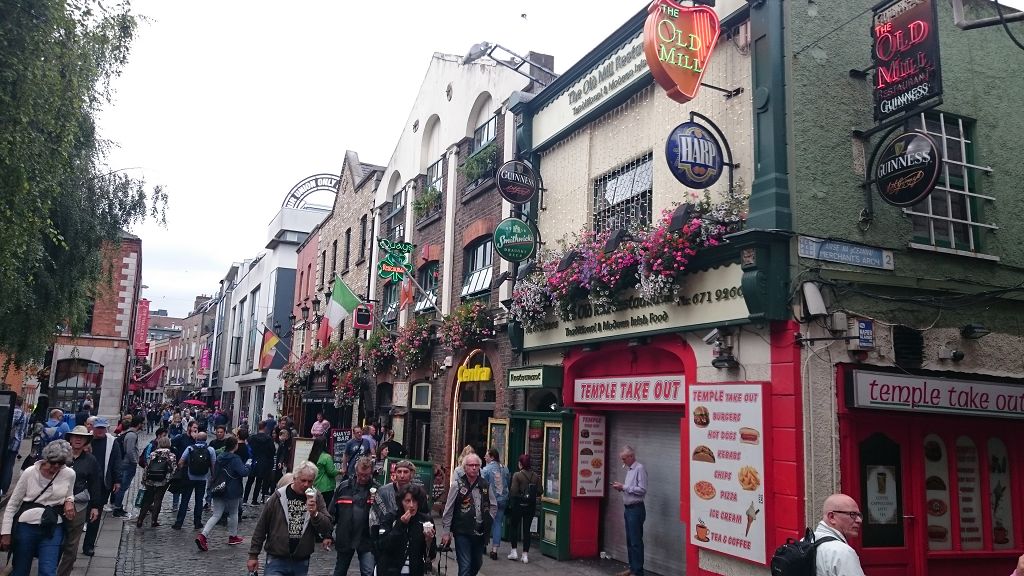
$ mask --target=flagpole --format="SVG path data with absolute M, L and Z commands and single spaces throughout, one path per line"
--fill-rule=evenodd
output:
M 299 359 L 290 349 L 288 350 L 289 354 L 288 356 L 283 355 L 278 349 L 278 346 L 284 343 L 284 339 L 275 331 L 269 327 L 265 323 L 261 323 L 264 327 L 264 336 L 266 331 L 271 331 L 274 335 L 278 337 L 279 341 L 274 344 L 273 348 L 274 352 L 282 357 L 286 362 L 290 362 L 292 360 L 289 358 Z

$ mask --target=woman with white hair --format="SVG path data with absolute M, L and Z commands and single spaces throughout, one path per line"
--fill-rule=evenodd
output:
M 75 471 L 65 466 L 72 458 L 72 447 L 66 440 L 56 440 L 43 447 L 41 459 L 22 473 L 4 511 L 0 531 L 0 549 L 11 549 L 13 539 L 13 576 L 29 576 L 34 556 L 38 558 L 38 576 L 55 576 L 64 535 L 64 530 L 58 525 L 64 520 L 58 511 L 63 510 L 64 517 L 70 520 L 75 516 L 74 495 Z

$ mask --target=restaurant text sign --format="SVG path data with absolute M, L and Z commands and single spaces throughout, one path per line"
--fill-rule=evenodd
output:
M 935 377 L 922 377 L 855 370 L 853 374 L 853 402 L 856 407 L 920 412 L 968 414 L 1024 419 L 1024 386 L 974 381 L 966 381 Z
M 874 94 L 874 116 L 878 122 L 915 108 L 922 101 L 942 95 L 941 67 L 939 53 L 938 26 L 936 7 L 933 0 L 897 0 L 875 9 L 872 21 L 873 50 L 872 54 L 875 71 Z
M 652 376 L 627 376 L 604 378 L 586 378 L 576 379 L 574 386 L 574 398 L 577 403 L 606 404 L 682 405 L 685 401 L 684 375 L 654 375 Z
M 701 384 L 689 385 L 689 462 L 691 493 L 690 500 L 690 544 L 763 564 L 766 560 L 765 473 L 764 445 L 761 438 L 764 428 L 764 386 L 760 384 Z

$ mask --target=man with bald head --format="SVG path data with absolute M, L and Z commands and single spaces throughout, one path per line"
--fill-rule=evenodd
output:
M 849 539 L 859 535 L 863 518 L 858 505 L 850 496 L 843 494 L 833 494 L 824 501 L 822 518 L 814 532 L 815 541 L 828 536 L 835 539 L 819 544 L 816 553 L 816 576 L 865 576 L 856 551 L 849 545 Z

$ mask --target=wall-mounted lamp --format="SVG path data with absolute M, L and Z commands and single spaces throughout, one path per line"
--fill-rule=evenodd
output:
M 627 231 L 621 228 L 613 231 L 607 240 L 604 246 L 604 253 L 608 254 L 615 251 L 624 241 L 632 239 L 632 235 Z
M 694 218 L 692 216 L 694 208 L 693 204 L 689 203 L 683 203 L 674 210 L 671 217 L 668 229 L 669 232 L 677 232 L 682 230 Z
M 300 308 L 301 314 L 301 316 L 304 323 L 308 321 L 309 317 L 309 313 L 310 309 L 308 305 L 304 305 Z
M 950 360 L 954 362 L 958 362 L 962 361 L 965 357 L 965 353 L 963 351 L 947 348 L 943 348 L 939 350 L 938 357 L 941 360 Z
M 536 265 L 535 261 L 531 260 L 519 268 L 517 275 L 517 280 L 522 280 L 531 274 L 536 269 Z
M 505 271 L 499 274 L 492 282 L 492 289 L 498 287 L 505 282 L 511 278 L 511 272 Z
M 578 251 L 574 250 L 570 250 L 560 261 L 557 267 L 556 272 L 562 272 L 570 268 L 575 261 L 580 255 Z
M 991 330 L 979 323 L 972 323 L 962 326 L 960 332 L 963 338 L 975 340 L 983 337 L 991 333 Z
M 321 302 L 320 301 L 318 297 L 314 296 L 313 300 L 312 301 L 312 308 L 314 316 L 318 316 Z

